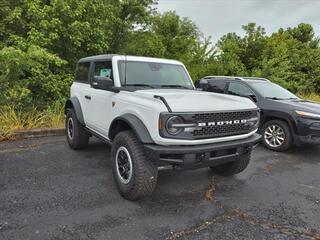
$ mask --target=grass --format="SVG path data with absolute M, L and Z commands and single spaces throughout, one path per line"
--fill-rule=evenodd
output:
M 320 95 L 313 94 L 305 95 L 299 95 L 298 93 L 298 96 L 304 99 L 307 99 L 312 101 L 319 102 L 320 104 Z
M 18 110 L 11 106 L 5 106 L 0 108 L 0 141 L 12 138 L 14 132 L 20 130 L 24 130 L 36 128 L 58 128 L 64 126 L 65 117 L 62 108 L 58 107 L 51 108 L 41 111 L 40 111 L 35 108 L 33 108 L 28 111 L 24 111 Z

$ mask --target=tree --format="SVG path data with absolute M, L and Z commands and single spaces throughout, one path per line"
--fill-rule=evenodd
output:
M 185 64 L 194 80 L 201 78 L 206 75 L 226 75 L 267 77 L 295 92 L 315 92 L 320 93 L 320 58 L 319 37 L 315 36 L 313 28 L 310 24 L 302 23 L 295 27 L 285 29 L 281 29 L 270 36 L 266 35 L 264 28 L 253 23 L 242 26 L 245 35 L 241 36 L 234 33 L 228 33 L 221 38 L 216 45 L 212 45 L 210 38 L 205 38 L 194 22 L 188 18 L 183 18 L 172 11 L 160 14 L 154 8 L 155 0 L 5 0 L 1 0 L 0 8 L 0 104 L 13 103 L 22 109 L 33 105 L 42 108 L 46 108 L 56 101 L 61 102 L 67 97 L 75 65 L 79 58 L 86 56 L 107 53 L 115 53 L 167 58 L 180 60 Z
M 313 27 L 309 24 L 301 23 L 296 27 L 292 28 L 288 28 L 287 31 L 293 38 L 303 43 L 307 43 L 312 41 L 314 37 L 314 32 Z
M 224 74 L 233 75 L 245 75 L 269 78 L 294 92 L 298 92 L 309 93 L 314 91 L 319 92 L 319 70 L 320 66 L 319 43 L 319 38 L 314 37 L 314 32 L 312 26 L 308 24 L 299 24 L 297 27 L 285 29 L 280 28 L 278 32 L 274 33 L 269 37 L 265 35 L 265 29 L 253 23 L 250 23 L 242 28 L 245 30 L 245 34 L 242 38 L 234 33 L 228 33 L 219 40 L 217 45 L 220 55 L 215 59 L 219 61 L 217 69 Z
M 38 46 L 31 45 L 26 49 L 22 50 L 18 48 L 10 47 L 3 48 L 0 52 L 0 105 L 4 105 L 10 103 L 10 105 L 27 110 L 35 106 L 42 109 L 56 101 L 62 101 L 68 94 L 72 78 L 70 74 L 59 70 L 62 68 L 68 63 L 57 56 Z
M 212 52 L 212 46 L 209 38 L 204 38 L 197 27 L 194 22 L 187 18 L 181 18 L 174 12 L 166 12 L 162 14 L 155 13 L 152 17 L 149 18 L 149 24 L 143 28 L 132 32 L 128 46 L 128 53 L 136 55 L 139 55 L 155 57 L 162 57 L 170 59 L 176 59 L 184 62 L 190 72 L 191 76 L 195 79 L 201 77 L 207 67 L 208 62 Z
M 80 57 L 117 51 L 121 52 L 122 47 L 126 46 L 131 32 L 137 24 L 145 24 L 152 11 L 151 4 L 156 2 L 152 0 L 80 0 L 54 0 L 50 1 L 44 0 L 2 0 L 0 11 L 0 65 L 1 96 L 4 103 L 14 102 L 20 108 L 34 105 L 44 109 L 55 101 L 62 101 L 68 95 L 71 77 L 74 71 L 75 64 Z

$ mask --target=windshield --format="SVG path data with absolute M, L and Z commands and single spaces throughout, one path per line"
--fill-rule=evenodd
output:
M 283 99 L 294 99 L 298 98 L 298 97 L 294 95 L 294 94 L 282 87 L 276 84 L 269 82 L 250 82 L 248 81 L 251 87 L 255 90 L 262 96 L 266 98 Z
M 159 88 L 179 88 L 194 89 L 191 80 L 183 66 L 174 64 L 156 63 L 152 62 L 124 61 L 119 61 L 118 65 L 121 84 L 123 86 L 131 86 Z

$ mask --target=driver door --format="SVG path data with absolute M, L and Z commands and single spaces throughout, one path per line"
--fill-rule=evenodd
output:
M 115 94 L 114 92 L 106 90 L 98 89 L 92 87 L 92 80 L 94 76 L 107 77 L 113 80 L 112 61 L 103 61 L 93 62 L 91 77 L 90 81 L 91 87 L 89 91 L 90 101 L 88 109 L 89 112 L 88 117 L 88 127 L 106 138 L 108 135 L 110 121 L 113 109 L 112 104 L 112 99 Z

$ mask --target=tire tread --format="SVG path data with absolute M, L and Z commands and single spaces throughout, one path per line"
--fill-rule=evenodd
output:
M 90 135 L 89 134 L 84 128 L 78 120 L 76 116 L 75 111 L 72 109 L 68 109 L 67 112 L 66 122 L 66 126 L 65 131 L 66 131 L 66 135 L 69 145 L 72 149 L 77 150 L 82 149 L 87 147 L 89 140 Z M 74 126 L 74 135 L 73 140 L 71 140 L 68 138 L 67 127 L 67 122 L 70 117 L 72 117 Z
M 135 135 L 132 131 L 122 131 L 115 137 L 114 146 L 112 149 L 112 156 L 115 162 L 115 155 L 117 148 L 118 143 L 123 141 L 127 143 L 130 147 L 129 153 L 130 152 L 133 163 L 135 169 L 133 173 L 133 177 L 134 181 L 129 191 L 122 191 L 117 180 L 119 190 L 121 195 L 125 198 L 130 200 L 134 200 L 150 195 L 154 190 L 156 186 L 157 178 L 157 169 L 151 160 L 147 158 L 146 154 L 142 145 Z M 116 174 L 114 169 L 115 178 L 117 178 Z

